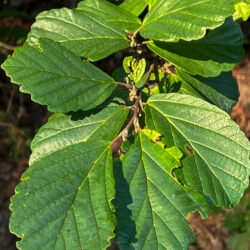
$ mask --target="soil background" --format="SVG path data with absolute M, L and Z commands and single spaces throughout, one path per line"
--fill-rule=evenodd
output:
M 46 110 L 46 108 L 31 101 L 29 95 L 23 94 L 18 90 L 18 86 L 11 84 L 1 69 L 0 71 L 0 250 L 13 250 L 17 249 L 15 245 L 17 239 L 15 235 L 11 234 L 8 227 L 10 213 L 9 208 L 10 198 L 14 193 L 14 188 L 20 180 L 20 176 L 28 166 L 28 160 L 30 153 L 30 143 L 37 130 L 47 121 L 49 114 Z M 12 46 L 17 46 L 21 45 L 34 20 L 34 16 L 41 11 L 53 8 L 67 7 L 71 8 L 75 7 L 78 1 L 70 0 L 52 0 L 48 1 L 24 0 L 1 0 L 0 5 L 0 65 L 6 56 L 12 53 Z M 199 215 L 196 213 L 189 216 L 189 221 L 196 235 L 197 239 L 196 243 L 190 245 L 189 250 L 223 250 L 227 249 L 226 244 L 231 232 L 224 228 L 222 222 L 224 217 L 223 213 L 216 214 L 212 213 L 207 220 L 202 220 Z M 250 138 L 250 45 L 245 44 L 246 55 L 243 61 L 236 66 L 233 72 L 234 76 L 237 80 L 240 93 L 239 101 L 233 110 L 231 117 L 237 122 L 248 138 Z M 250 42 L 250 20 L 241 25 L 246 38 Z M 115 66 L 115 61 L 111 57 L 105 63 L 108 68 Z M 1 42 L 8 45 L 8 49 L 1 46 Z

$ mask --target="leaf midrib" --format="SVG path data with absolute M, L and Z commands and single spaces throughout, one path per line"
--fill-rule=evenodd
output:
M 178 130 L 183 136 L 187 141 L 193 142 L 197 144 L 201 144 L 201 143 L 196 142 L 190 139 L 185 136 L 184 135 L 181 131 L 172 121 L 168 119 L 168 117 L 174 119 L 174 120 L 178 120 L 184 122 L 184 123 L 188 123 L 206 130 L 208 130 L 217 134 L 224 137 L 233 142 L 236 142 L 230 138 L 214 130 L 200 126 L 199 124 L 193 123 L 189 121 L 182 119 L 178 117 L 175 117 L 170 115 L 166 115 L 160 111 L 160 110 L 155 107 L 153 108 L 163 115 L 164 116 L 172 126 Z M 235 159 L 232 158 L 232 157 L 225 154 L 219 151 L 204 144 L 202 144 L 204 146 L 212 150 L 213 151 L 217 152 L 217 153 L 222 155 L 237 163 L 243 167 L 247 169 L 248 169 L 244 164 L 240 162 Z M 240 144 L 238 142 L 237 145 L 240 145 L 245 151 L 246 149 L 246 148 Z M 198 152 L 197 149 L 196 151 Z M 203 159 L 202 156 L 201 158 Z M 205 162 L 205 159 L 204 160 Z
M 192 147 L 196 150 L 194 151 L 198 154 L 208 167 L 211 172 L 216 179 L 217 179 L 221 186 L 230 202 L 230 195 L 229 197 L 225 189 L 224 190 L 224 186 L 221 184 L 220 179 L 219 179 L 211 168 L 207 161 L 200 155 L 200 153 L 192 143 Z M 172 123 L 168 118 L 169 117 L 164 116 L 164 114 L 157 109 L 157 111 L 161 113 L 168 121 L 175 129 L 179 131 L 179 133 L 187 140 L 185 141 L 189 141 L 189 139 L 180 131 L 178 127 L 174 126 L 176 125 Z M 217 195 L 216 190 L 215 189 L 215 195 L 216 193 Z M 216 196 L 217 201 L 218 199 L 216 194 Z
M 41 20 L 43 19 L 47 20 L 48 19 L 52 19 L 61 21 L 62 23 L 66 23 L 70 25 L 75 26 L 79 28 L 85 32 L 86 32 L 94 36 L 94 37 L 98 37 L 97 34 L 93 33 L 86 29 L 82 26 L 78 25 L 75 23 L 74 24 L 72 19 L 72 23 L 61 18 L 52 16 L 47 16 L 47 15 L 45 16 L 41 16 L 37 18 L 37 20 Z M 90 19 L 99 25 L 102 26 L 108 30 L 110 30 L 112 32 L 117 34 L 118 36 L 126 39 L 124 35 L 116 30 L 113 29 L 102 24 L 91 17 L 87 15 L 82 11 L 78 10 L 78 11 L 86 17 Z M 36 27 L 35 25 L 34 28 Z
M 112 84 L 117 85 L 115 81 L 111 79 L 109 80 L 98 80 L 86 78 L 79 77 L 66 74 L 59 73 L 45 70 L 43 70 L 32 68 L 29 67 L 30 70 L 38 71 L 40 73 L 48 73 L 60 76 L 61 77 L 66 77 L 74 79 L 77 79 L 83 81 L 90 81 L 104 83 L 108 83 Z M 7 67 L 11 68 L 10 67 L 22 69 L 26 69 L 27 71 L 27 67 L 23 66 L 10 65 L 6 65 L 5 68 Z
M 135 20 L 133 21 L 129 19 L 118 19 L 112 20 L 106 19 L 107 22 L 123 22 L 136 24 L 140 25 L 141 23 L 139 19 L 137 19 L 137 23 Z M 106 12 L 105 12 L 100 8 L 96 9 L 103 13 L 107 15 L 112 18 L 113 16 L 110 14 Z M 86 12 L 90 12 L 92 11 L 85 10 L 80 8 L 80 9 L 77 10 L 82 10 Z M 92 6 L 91 6 L 87 4 L 84 5 L 87 6 L 91 9 L 92 9 Z
M 93 131 L 86 139 L 86 140 L 78 142 L 78 143 L 67 145 L 59 149 L 60 150 L 65 149 L 73 145 L 77 145 L 83 143 L 83 142 L 92 141 L 96 141 L 94 140 L 90 140 L 91 138 L 102 126 L 100 126 L 93 130 Z M 124 111 L 125 109 L 126 108 L 122 109 L 121 109 L 115 112 L 107 119 L 105 119 L 99 122 L 96 122 L 96 124 L 98 123 L 102 123 L 100 124 L 103 125 L 106 123 L 119 113 Z M 47 139 L 48 138 L 50 138 L 50 136 L 47 137 L 40 141 L 35 144 L 33 147 L 33 144 L 31 150 L 33 151 L 35 147 L 36 144 L 39 143 Z M 46 157 L 48 157 L 57 151 L 53 151 L 45 156 Z M 68 131 L 75 128 L 70 128 L 66 130 L 67 132 Z M 33 164 L 38 161 L 39 161 L 39 159 L 33 162 L 31 163 Z M 59 134 L 65 132 L 65 130 L 63 131 L 59 132 Z M 56 134 L 51 137 L 57 136 L 58 134 Z M 105 141 L 105 138 L 103 138 L 103 141 Z M 111 140 L 110 141 L 115 137 L 113 136 Z M 77 127 L 78 128 L 82 126 Z M 84 125 L 83 127 L 85 127 Z M 92 148 L 91 150 L 93 150 Z
M 237 145 L 240 145 L 245 151 L 247 148 L 245 146 L 238 141 L 233 140 L 229 137 L 214 130 L 200 126 L 199 124 L 193 123 L 189 121 L 182 119 L 178 117 L 170 116 L 172 115 L 167 115 L 167 116 L 172 118 L 178 120 L 188 123 L 206 130 L 208 130 L 214 133 L 224 137 L 231 141 L 231 142 L 235 143 L 236 141 Z M 171 101 L 164 101 L 167 103 L 173 103 L 177 105 L 189 106 L 197 109 L 197 107 L 189 104 L 180 103 Z M 159 109 L 154 106 L 149 101 L 147 104 L 160 113 L 165 117 L 167 118 L 165 114 L 160 111 Z M 202 107 L 202 109 L 208 111 L 219 114 L 223 114 L 221 112 L 217 112 L 214 110 L 210 109 L 206 109 Z M 162 100 L 153 100 L 153 102 L 165 102 Z
M 158 245 L 162 243 L 160 243 L 155 229 L 156 229 L 153 213 L 155 213 L 152 208 L 151 199 L 150 201 L 149 192 L 149 186 L 148 182 L 150 181 L 152 184 L 152 179 L 151 181 L 148 177 L 147 171 L 144 162 L 143 152 L 144 153 L 154 162 L 155 162 L 158 167 L 164 172 L 168 175 L 170 174 L 165 170 L 166 169 L 161 168 L 161 166 L 152 158 L 150 156 L 144 149 L 143 144 L 142 146 L 142 141 L 143 139 L 140 133 L 140 139 L 139 137 L 140 142 L 141 152 L 141 161 L 143 162 L 143 166 L 146 177 L 147 187 L 147 194 L 151 209 L 150 211 L 151 213 L 152 218 L 152 222 L 154 226 L 154 229 L 157 240 L 157 243 Z M 172 205 L 172 206 L 176 208 L 177 212 L 178 210 L 180 214 L 182 217 L 183 215 L 179 209 L 163 194 Z M 176 239 L 180 244 L 181 246 L 181 244 L 177 238 L 175 236 L 171 230 L 169 229 L 172 233 Z M 171 175 L 170 177 L 172 178 Z M 166 227 L 165 223 L 164 224 Z

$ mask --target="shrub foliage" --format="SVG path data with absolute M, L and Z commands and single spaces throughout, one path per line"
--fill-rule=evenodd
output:
M 187 215 L 197 210 L 205 218 L 209 213 L 210 205 L 229 208 L 238 203 L 248 185 L 249 169 L 249 142 L 229 115 L 239 96 L 237 86 L 231 72 L 233 66 L 243 58 L 243 37 L 239 24 L 232 19 L 235 14 L 234 4 L 238 1 L 229 0 L 126 0 L 119 5 L 103 0 L 84 0 L 73 10 L 65 8 L 46 11 L 38 15 L 23 47 L 15 50 L 14 54 L 3 63 L 2 67 L 14 83 L 19 84 L 22 92 L 29 93 L 35 102 L 48 106 L 48 110 L 53 113 L 46 124 L 38 131 L 31 145 L 32 151 L 30 166 L 23 175 L 11 202 L 12 215 L 10 221 L 10 229 L 22 239 L 17 243 L 19 249 L 71 249 L 106 249 L 113 238 L 121 249 L 184 249 L 195 239 L 186 219 Z M 98 68 L 96 62 L 118 51 L 122 51 L 121 67 L 117 67 L 111 76 Z

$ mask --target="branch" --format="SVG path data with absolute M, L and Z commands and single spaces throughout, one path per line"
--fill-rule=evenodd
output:
M 140 31 L 142 27 L 141 25 L 132 35 L 131 38 L 131 42 L 130 46 L 132 47 L 136 47 L 137 46 L 136 37 L 137 35 Z
M 125 87 L 128 89 L 131 89 L 133 87 L 128 83 L 130 82 L 124 83 L 120 82 L 116 82 L 117 84 Z
M 16 49 L 16 48 L 20 48 L 22 46 L 14 46 L 6 44 L 2 42 L 0 42 L 0 47 L 4 48 L 4 49 L 12 51 Z
M 133 34 L 133 38 L 135 39 L 137 35 L 140 31 L 142 27 L 141 25 Z
M 128 138 L 128 134 L 130 129 L 134 124 L 135 127 L 135 123 L 138 118 L 137 115 L 138 115 L 138 111 L 140 107 L 141 98 L 141 94 L 140 96 L 138 96 L 136 101 L 134 105 L 132 106 L 133 114 L 128 124 L 127 125 L 117 136 L 111 143 L 112 152 L 113 158 L 115 158 L 119 152 L 122 144 L 124 140 Z

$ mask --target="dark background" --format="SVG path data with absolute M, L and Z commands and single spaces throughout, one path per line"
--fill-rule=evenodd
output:
M 28 166 L 28 160 L 30 153 L 30 144 L 33 137 L 37 130 L 46 122 L 49 115 L 45 107 L 32 102 L 29 95 L 23 94 L 19 91 L 18 86 L 10 83 L 2 70 L 0 70 L 0 250 L 15 250 L 16 237 L 9 232 L 8 225 L 10 213 L 8 208 L 11 196 L 14 194 L 14 188 L 19 181 L 21 175 Z M 53 8 L 67 7 L 72 8 L 76 7 L 78 0 L 0 0 L 0 64 L 4 61 L 6 57 L 12 53 L 14 48 L 21 45 L 25 40 L 26 36 L 30 29 L 31 24 L 35 21 L 35 17 L 39 12 Z M 206 220 L 202 221 L 198 214 L 190 215 L 189 220 L 197 237 L 197 242 L 190 246 L 190 250 L 200 249 L 209 250 L 220 250 L 227 249 L 226 244 L 228 238 L 232 235 L 238 234 L 242 236 L 245 232 L 246 225 L 250 225 L 250 218 L 247 217 L 250 210 L 249 190 L 242 202 L 238 207 L 229 212 L 225 210 L 214 210 L 210 217 Z M 249 22 L 241 23 L 246 39 L 246 56 L 242 62 L 235 67 L 234 74 L 238 82 L 241 95 L 238 103 L 232 112 L 232 117 L 246 134 L 250 139 L 250 51 L 249 47 L 250 33 L 250 27 Z M 103 62 L 113 70 L 117 65 L 117 59 L 111 56 Z M 226 224 L 229 217 L 232 221 L 235 217 L 234 227 Z M 250 249 L 250 244 L 240 250 Z M 239 250 L 243 243 L 239 243 L 239 248 L 234 250 Z M 121 0 L 113 0 L 113 2 L 117 2 Z

